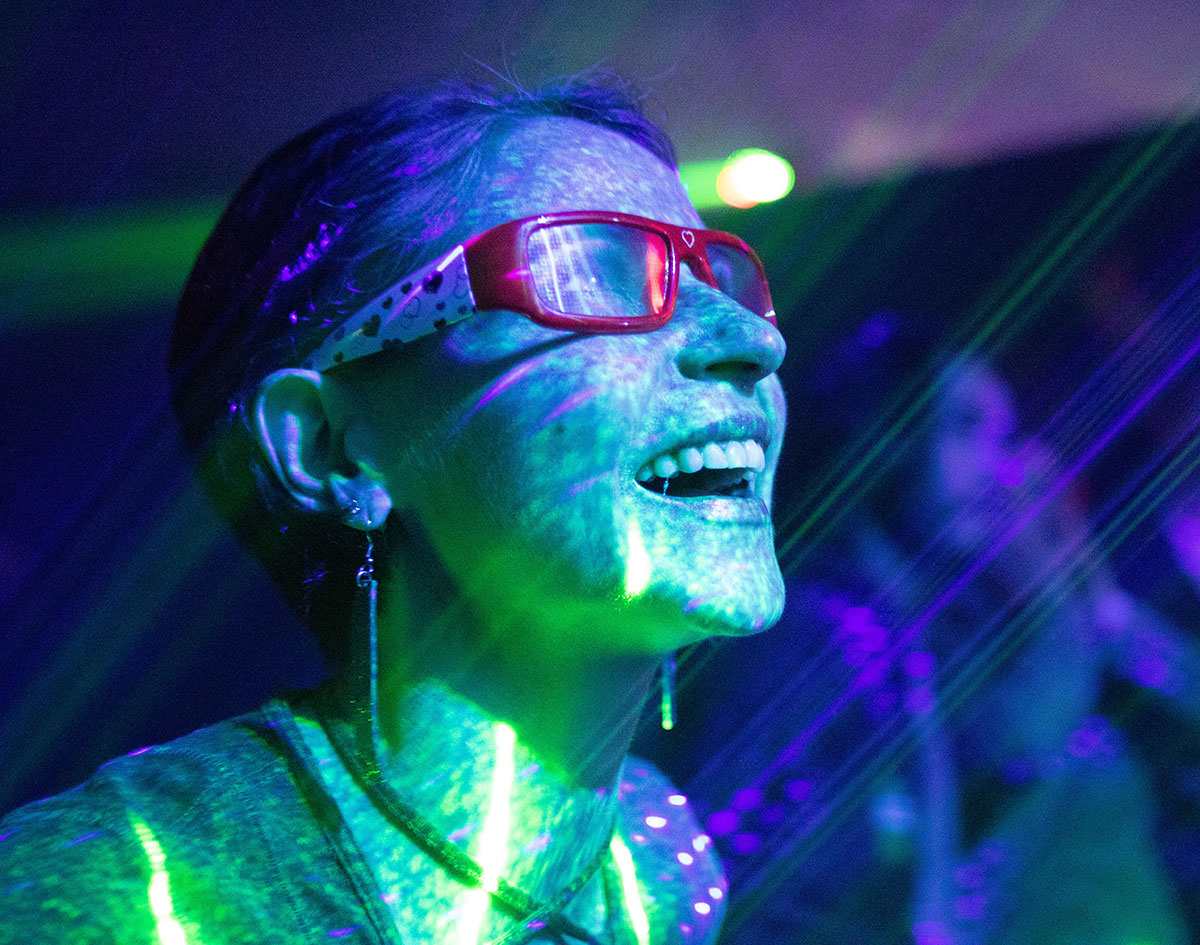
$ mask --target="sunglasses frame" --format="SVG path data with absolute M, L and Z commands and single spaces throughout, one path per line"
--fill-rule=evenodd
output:
M 663 327 L 674 314 L 680 266 L 686 263 L 699 280 L 720 291 L 707 257 L 708 245 L 727 246 L 749 258 L 757 270 L 768 309 L 759 316 L 776 324 L 764 268 L 756 253 L 741 238 L 726 232 L 680 226 L 630 214 L 607 211 L 570 211 L 532 216 L 505 222 L 478 234 L 422 268 L 397 281 L 344 320 L 303 364 L 318 371 L 412 342 L 482 310 L 514 311 L 547 328 L 586 333 L 644 333 Z M 668 248 L 663 301 L 660 311 L 625 317 L 599 316 L 557 311 L 540 299 L 529 273 L 527 249 L 530 236 L 538 230 L 563 224 L 613 224 L 647 231 L 663 237 Z

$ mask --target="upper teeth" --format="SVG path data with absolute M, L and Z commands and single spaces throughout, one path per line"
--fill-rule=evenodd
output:
M 693 473 L 703 468 L 714 469 L 743 468 L 760 473 L 765 467 L 765 456 L 761 445 L 755 440 L 749 439 L 741 441 L 710 442 L 663 454 L 640 468 L 636 477 L 639 482 L 645 482 L 655 477 L 668 479 L 680 472 Z

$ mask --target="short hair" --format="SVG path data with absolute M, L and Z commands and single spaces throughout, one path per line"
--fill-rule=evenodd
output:
M 348 656 L 347 632 L 355 575 L 363 559 L 364 537 L 331 515 L 302 511 L 275 481 L 250 430 L 249 409 L 261 380 L 276 369 L 299 365 L 340 321 L 385 287 L 446 249 L 447 210 L 479 174 L 482 146 L 519 120 L 550 116 L 570 117 L 616 131 L 649 150 L 671 168 L 677 166 L 670 140 L 646 115 L 630 86 L 608 73 L 594 70 L 538 89 L 501 91 L 480 83 L 446 82 L 422 85 L 343 112 L 286 143 L 262 162 L 239 189 L 201 251 L 180 298 L 169 355 L 172 406 L 201 478 L 214 504 L 315 633 L 328 660 L 342 665 Z M 380 568 L 388 567 L 388 535 L 398 526 L 389 520 L 378 537 Z

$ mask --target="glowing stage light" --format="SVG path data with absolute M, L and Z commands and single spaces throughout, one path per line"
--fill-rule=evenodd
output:
M 724 161 L 689 162 L 680 166 L 681 178 L 692 202 L 700 210 L 723 206 L 745 208 L 779 199 L 789 193 L 794 185 L 795 175 L 791 164 L 783 158 L 764 149 L 750 148 L 737 151 Z
M 777 200 L 788 194 L 794 185 L 795 175 L 791 165 L 781 157 L 766 150 L 751 148 L 735 152 L 725 163 L 717 178 L 716 185 L 717 193 L 724 202 L 734 207 L 745 208 L 761 203 Z

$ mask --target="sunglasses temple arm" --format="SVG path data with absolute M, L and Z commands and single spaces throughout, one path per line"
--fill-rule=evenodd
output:
M 304 366 L 319 371 L 382 351 L 393 349 L 435 332 L 471 315 L 475 309 L 463 248 L 460 244 L 449 253 L 390 286 L 338 325 L 315 352 L 304 361 Z

